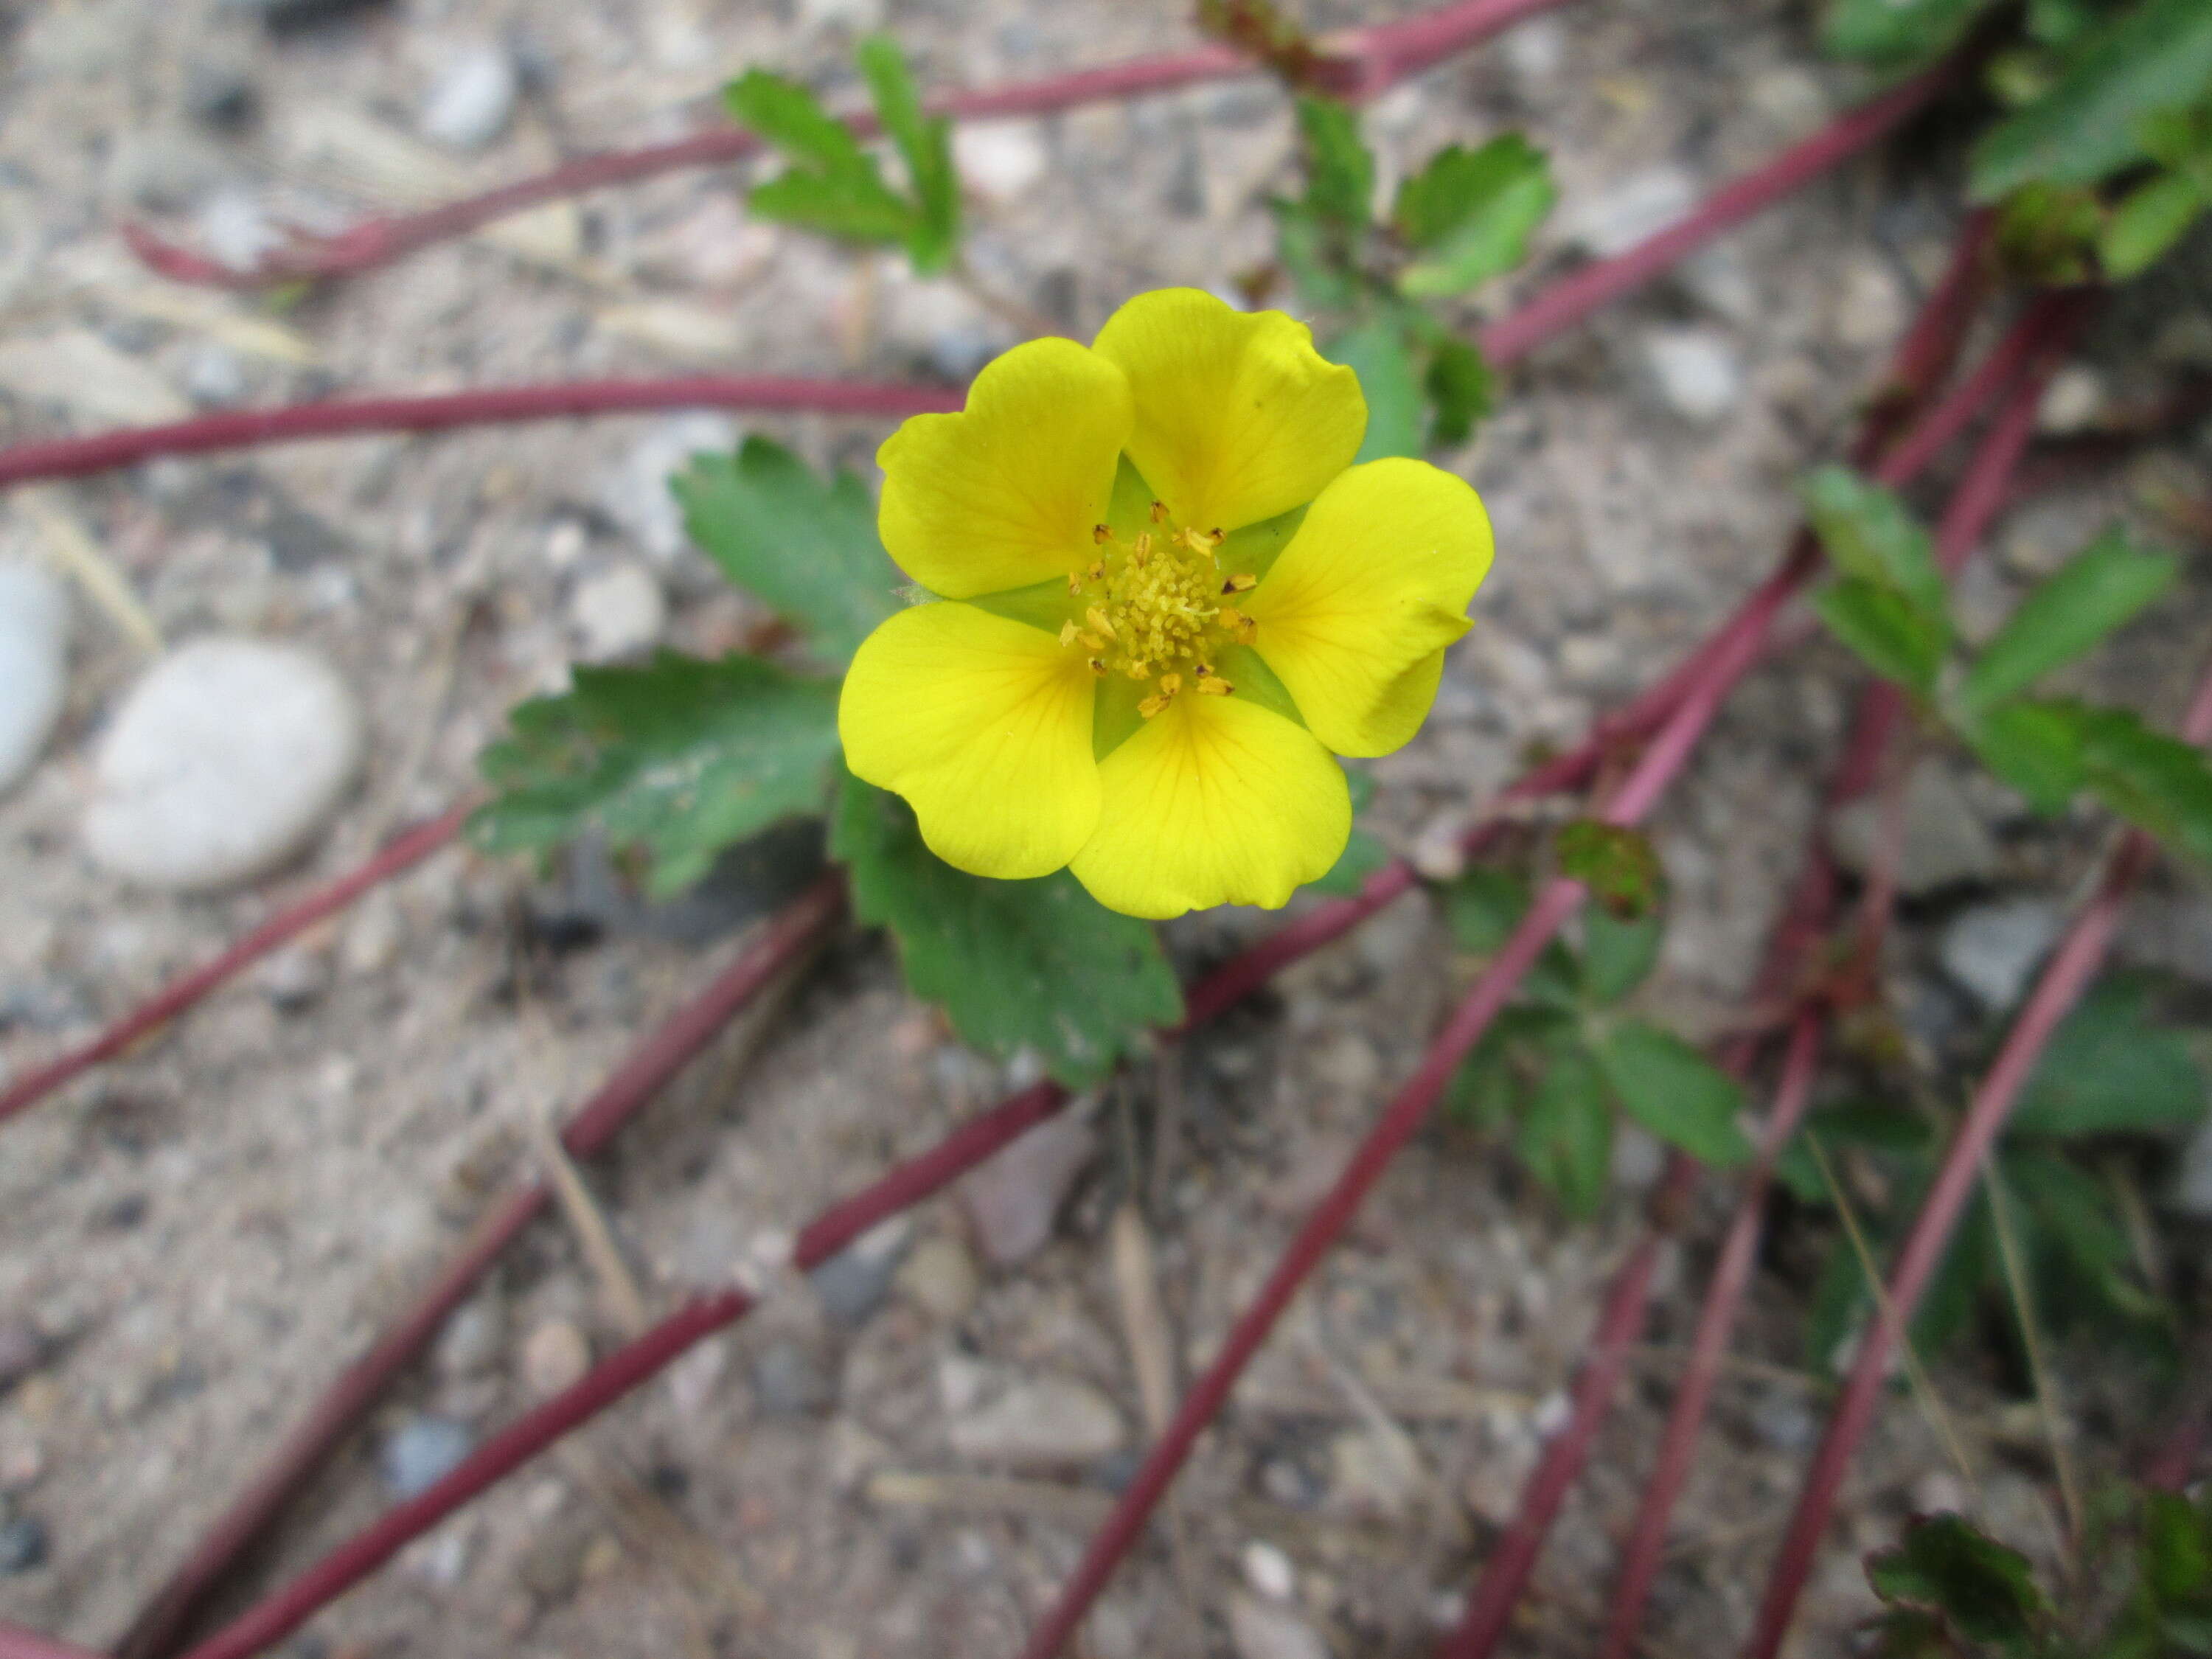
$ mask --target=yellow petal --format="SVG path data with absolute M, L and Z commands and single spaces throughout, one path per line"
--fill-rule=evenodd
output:
M 848 764 L 857 777 L 906 798 L 916 814 L 923 840 L 945 862 L 975 874 L 1000 878 L 1041 877 L 1066 864 L 1091 835 L 1099 812 L 1100 785 L 1091 741 L 1095 682 L 1081 653 L 1063 649 L 1048 632 L 963 605 L 948 602 L 921 605 L 893 615 L 864 641 L 845 679 L 839 705 L 839 729 Z
M 1355 372 L 1322 359 L 1306 325 L 1277 312 L 1243 313 L 1200 289 L 1175 289 L 1145 294 L 1125 303 L 1102 329 L 1093 348 L 1127 373 L 1135 401 L 1135 428 L 1127 444 L 1129 457 L 1144 478 L 1186 526 L 1235 531 L 1307 502 L 1351 462 L 1364 434 L 1366 410 Z
M 1103 905 L 1129 915 L 1163 919 L 1224 902 L 1279 908 L 1297 887 L 1326 873 L 1344 850 L 1352 822 L 1349 793 L 1342 770 L 1310 733 L 1246 698 L 1176 697 L 1098 763 L 1103 797 L 1097 830 L 1070 865 L 1074 874 Z
M 1104 520 L 1121 452 L 1133 427 L 1132 403 L 1127 380 L 1115 366 L 1073 341 L 1048 337 L 1018 346 L 987 365 L 970 386 L 963 412 L 910 416 L 878 450 L 878 460 L 885 475 L 878 519 L 883 544 L 898 566 L 922 586 L 949 599 L 965 599 L 1062 577 L 1093 554 L 1092 528 Z
M 1412 738 L 1434 700 L 1444 648 L 1467 631 L 1466 609 L 1492 561 L 1492 530 L 1480 498 L 1467 483 L 1425 462 L 1391 457 L 1346 471 L 1316 499 L 1291 542 L 1239 609 L 1258 624 L 1254 645 L 1291 693 L 1312 733 L 1338 754 L 1361 757 L 1386 754 Z

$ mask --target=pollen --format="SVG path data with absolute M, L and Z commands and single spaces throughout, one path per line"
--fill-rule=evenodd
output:
M 1249 575 L 1224 576 L 1215 564 L 1223 532 L 1176 524 L 1164 503 L 1153 502 L 1144 527 L 1134 529 L 1125 542 L 1106 526 L 1093 533 L 1100 554 L 1071 572 L 1067 580 L 1074 602 L 1059 632 L 1063 647 L 1081 650 L 1093 674 L 1117 673 L 1151 688 L 1138 707 L 1150 719 L 1188 688 L 1212 696 L 1230 695 L 1233 687 L 1214 668 L 1218 652 L 1249 636 L 1251 623 L 1222 600 L 1224 595 L 1248 591 L 1255 583 Z

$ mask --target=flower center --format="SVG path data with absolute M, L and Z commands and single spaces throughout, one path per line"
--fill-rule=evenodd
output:
M 1215 559 L 1222 532 L 1170 526 L 1164 504 L 1152 502 L 1149 526 L 1125 543 L 1104 523 L 1093 531 L 1098 555 L 1067 579 L 1082 615 L 1062 625 L 1062 646 L 1084 652 L 1094 675 L 1120 674 L 1151 687 L 1137 708 L 1145 719 L 1152 719 L 1187 689 L 1210 695 L 1230 695 L 1234 688 L 1214 666 L 1217 654 L 1229 645 L 1250 641 L 1256 625 L 1237 609 L 1233 598 L 1256 585 L 1250 574 L 1224 574 Z

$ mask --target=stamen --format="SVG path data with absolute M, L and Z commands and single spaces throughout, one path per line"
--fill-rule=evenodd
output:
M 1232 592 L 1240 592 L 1251 591 L 1256 585 L 1258 577 L 1249 572 L 1241 572 L 1230 575 L 1222 590 L 1224 593 Z
M 1167 509 L 1164 502 L 1155 499 L 1151 504 L 1149 511 L 1151 522 L 1157 524 L 1164 521 L 1167 515 Z
M 1106 663 L 1099 657 L 1094 656 L 1088 659 L 1087 665 L 1095 677 L 1104 678 L 1109 671 Z
M 1113 537 L 1110 526 L 1103 522 L 1094 526 L 1093 533 L 1094 544 L 1103 545 L 1111 541 Z
M 1095 605 L 1088 608 L 1085 619 L 1092 631 L 1109 640 L 1119 637 L 1103 610 Z
M 1180 692 L 1183 680 L 1179 674 L 1170 672 L 1163 676 L 1158 683 L 1161 695 L 1170 699 Z
M 1063 623 L 1059 637 L 1060 645 L 1065 647 L 1073 643 L 1078 635 L 1078 630 L 1073 620 Z
M 1218 696 L 1228 696 L 1233 692 L 1233 684 L 1216 674 L 1210 674 L 1199 681 L 1196 689 L 1201 694 Z
M 1143 718 L 1149 720 L 1156 716 L 1167 706 L 1168 699 L 1161 696 L 1152 696 L 1141 700 L 1138 705 L 1139 712 Z

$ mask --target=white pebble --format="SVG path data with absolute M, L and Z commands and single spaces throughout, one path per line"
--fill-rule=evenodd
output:
M 64 705 L 70 618 L 67 594 L 60 580 L 43 566 L 21 562 L 0 562 L 0 793 L 8 790 L 27 773 L 46 742 Z
M 84 824 L 87 843 L 94 859 L 117 874 L 146 887 L 179 892 L 218 888 L 267 872 L 301 850 L 325 824 L 356 775 L 364 749 L 362 717 L 351 694 L 326 661 L 299 647 L 247 638 L 214 636 L 180 647 L 155 665 L 125 698 L 95 763 L 95 793 Z
M 688 544 L 680 508 L 669 487 L 670 476 L 685 470 L 695 455 L 706 452 L 726 456 L 735 451 L 740 433 L 735 424 L 725 416 L 704 411 L 670 417 L 646 434 L 601 477 L 597 493 L 598 505 L 640 550 L 659 562 L 673 562 Z
M 1726 339 L 1708 330 L 1675 329 L 1653 334 L 1645 342 L 1647 361 L 1667 403 L 1686 419 L 1703 425 L 1717 420 L 1735 408 L 1742 389 L 1742 371 L 1736 352 Z
M 1243 1551 L 1242 1562 L 1246 1581 L 1256 1593 L 1277 1601 L 1289 1601 L 1296 1589 L 1295 1568 L 1289 1556 L 1280 1547 L 1264 1540 L 1249 1540 Z
M 461 150 L 480 149 L 499 137 L 511 118 L 520 88 L 517 70 L 507 53 L 486 46 L 465 51 L 445 65 L 423 102 L 420 129 L 432 141 Z
M 1005 205 L 1018 201 L 1044 176 L 1048 163 L 1044 148 L 1032 121 L 963 125 L 955 130 L 952 143 L 954 161 L 961 185 L 992 204 Z
M 572 594 L 568 614 L 585 659 L 597 664 L 638 655 L 659 642 L 667 623 L 667 605 L 660 584 L 652 573 L 636 562 L 623 562 L 580 582 Z
M 1584 199 L 1584 204 L 1570 211 L 1562 228 L 1570 241 L 1601 258 L 1616 254 L 1642 240 L 1688 212 L 1698 196 L 1698 182 L 1680 168 L 1668 166 L 1641 172 Z

